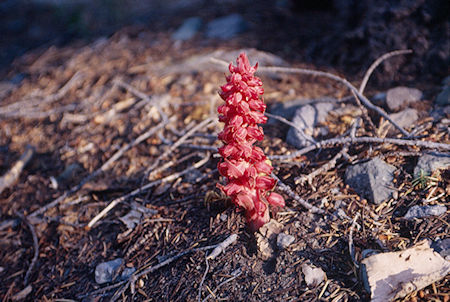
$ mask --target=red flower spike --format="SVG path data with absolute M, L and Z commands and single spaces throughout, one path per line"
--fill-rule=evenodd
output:
M 223 159 L 218 165 L 219 173 L 226 178 L 227 182 L 225 186 L 217 185 L 225 194 L 229 196 L 234 204 L 246 210 L 246 217 L 251 229 L 256 230 L 270 220 L 269 205 L 283 207 L 285 203 L 282 196 L 272 191 L 277 182 L 269 176 L 273 169 L 262 149 L 253 145 L 257 141 L 263 140 L 264 136 L 263 130 L 258 124 L 266 123 L 267 118 L 264 114 L 266 107 L 262 98 L 264 91 L 262 87 L 262 81 L 254 75 L 257 68 L 257 64 L 252 68 L 245 53 L 241 53 L 237 59 L 237 65 L 229 64 L 230 75 L 226 77 L 227 83 L 222 86 L 219 94 L 226 103 L 218 107 L 219 121 L 225 123 L 224 130 L 217 136 L 225 144 L 218 150 Z

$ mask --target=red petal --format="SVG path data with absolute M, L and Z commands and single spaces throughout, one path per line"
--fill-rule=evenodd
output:
M 283 197 L 279 194 L 274 192 L 271 192 L 267 199 L 270 204 L 274 206 L 284 207 L 285 205 L 285 201 Z

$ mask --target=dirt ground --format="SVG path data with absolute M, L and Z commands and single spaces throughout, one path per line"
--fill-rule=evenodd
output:
M 401 218 L 408 208 L 434 196 L 436 204 L 449 205 L 450 172 L 445 170 L 431 186 L 423 187 L 414 182 L 413 170 L 418 158 L 427 149 L 387 144 L 352 144 L 349 148 L 350 161 L 340 158 L 336 166 L 314 178 L 311 184 L 295 184 L 296 176 L 308 174 L 330 161 L 343 146 L 326 147 L 289 160 L 273 160 L 276 175 L 302 198 L 323 210 L 325 214 L 312 214 L 285 193 L 286 209 L 273 209 L 271 216 L 283 225 L 283 232 L 295 236 L 295 242 L 286 250 L 276 250 L 269 260 L 259 258 L 255 235 L 247 228 L 244 215 L 224 198 L 215 186 L 220 180 L 216 167 L 219 160 L 213 149 L 222 145 L 215 137 L 223 125 L 211 122 L 195 130 L 196 126 L 213 115 L 221 101 L 216 92 L 225 81 L 223 67 L 212 64 L 186 64 L 188 59 L 208 58 L 212 52 L 254 48 L 280 56 L 289 66 L 324 70 L 344 76 L 358 87 L 371 58 L 356 67 L 345 60 L 335 65 L 308 57 L 308 45 L 301 44 L 322 33 L 320 20 L 332 19 L 332 11 L 311 9 L 307 14 L 291 11 L 274 14 L 255 8 L 241 11 L 251 22 L 264 21 L 228 41 L 210 40 L 200 35 L 189 41 L 176 43 L 159 22 L 153 27 L 143 25 L 123 27 L 110 36 L 73 41 L 63 46 L 47 46 L 28 51 L 3 70 L 4 79 L 21 78 L 2 90 L 0 101 L 0 175 L 6 174 L 30 145 L 35 151 L 16 183 L 0 193 L 0 296 L 2 301 L 19 300 L 21 292 L 27 301 L 109 301 L 113 298 L 125 301 L 315 301 L 365 301 L 369 299 L 349 253 L 348 240 L 353 218 L 359 213 L 359 229 L 353 231 L 353 239 L 358 262 L 363 250 L 396 251 L 404 249 L 423 239 L 447 238 L 449 233 L 448 214 L 410 222 Z M 450 144 L 449 132 L 428 116 L 443 79 L 439 73 L 423 74 L 409 66 L 413 60 L 408 57 L 401 59 L 399 71 L 386 73 L 376 70 L 374 83 L 370 81 L 364 95 L 370 96 L 400 84 L 422 89 L 426 99 L 418 105 L 421 140 Z M 358 108 L 345 87 L 328 79 L 294 74 L 261 74 L 268 108 L 291 99 L 333 97 L 345 108 Z M 395 181 L 398 196 L 378 206 L 361 198 L 343 182 L 345 169 L 349 164 L 378 156 L 398 168 Z M 155 269 L 130 283 L 119 281 L 98 285 L 93 274 L 97 265 L 117 258 L 124 259 L 119 274 L 126 268 L 135 268 L 139 272 L 151 267 Z M 296 150 L 284 141 L 289 126 L 279 123 L 264 126 L 265 138 L 261 145 L 267 155 L 288 155 Z M 403 301 L 449 301 L 449 281 L 448 277 L 408 296 Z M 361 114 L 357 109 L 328 120 L 323 124 L 329 131 L 320 140 L 344 135 Z M 208 252 L 191 250 L 220 243 L 232 234 L 238 234 L 238 240 L 214 260 L 205 261 Z M 327 280 L 308 289 L 300 266 L 305 263 L 322 268 Z M 87 225 L 111 202 L 135 190 L 133 196 L 122 200 L 91 227 Z M 305 17 L 293 29 L 284 24 L 285 31 L 271 33 L 271 26 L 288 22 L 292 15 Z M 374 136 L 386 132 L 373 130 L 369 124 L 363 123 L 356 136 Z M 140 216 L 130 228 L 120 219 L 132 210 Z M 198 14 L 211 18 L 227 11 L 207 8 Z M 188 253 L 159 268 L 158 264 L 183 251 Z M 165 22 L 175 28 L 183 19 L 178 16 Z M 369 115 L 378 127 L 381 122 L 379 115 L 369 110 Z M 140 187 L 149 183 L 152 187 L 139 191 Z M 145 132 L 150 135 L 135 144 Z M 387 62 L 381 70 L 394 66 Z

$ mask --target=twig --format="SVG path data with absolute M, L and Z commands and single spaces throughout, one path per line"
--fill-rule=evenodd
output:
M 413 51 L 409 49 L 405 50 L 398 50 L 387 53 L 383 55 L 374 61 L 371 65 L 366 72 L 362 81 L 359 88 L 359 93 L 363 93 L 369 79 L 375 69 L 385 60 L 391 57 L 399 55 L 408 54 L 412 53 Z
M 232 234 L 225 240 L 221 243 L 208 255 L 207 259 L 214 259 L 221 253 L 229 246 L 234 243 L 237 239 L 238 238 L 237 234 Z
M 269 159 L 274 160 L 285 160 L 294 158 L 302 155 L 314 150 L 330 146 L 341 145 L 349 143 L 353 144 L 358 143 L 366 143 L 389 144 L 411 146 L 422 147 L 430 149 L 435 149 L 450 150 L 450 144 L 430 142 L 428 141 L 411 140 L 390 138 L 366 137 L 342 137 L 340 138 L 334 138 L 326 140 L 321 141 L 296 151 L 291 154 L 287 155 L 279 155 L 269 156 Z
M 358 220 L 360 213 L 359 215 L 359 211 L 355 216 L 352 222 L 352 224 L 350 228 L 348 245 L 349 251 L 353 263 L 358 269 L 359 265 L 357 261 L 356 261 L 354 245 L 353 244 L 353 232 L 356 224 L 357 218 Z
M 201 301 L 204 302 L 206 302 L 211 296 L 217 292 L 220 287 L 230 282 L 240 276 L 242 273 L 241 269 L 240 268 L 231 273 L 232 277 L 229 278 L 222 282 L 217 286 L 215 290 L 212 291 L 212 294 L 211 294 L 210 294 L 205 298 Z
M 39 245 L 37 235 L 35 230 L 33 226 L 28 220 L 22 213 L 17 212 L 16 214 L 18 215 L 27 226 L 29 228 L 32 235 L 33 240 L 34 254 L 31 262 L 25 276 L 24 281 L 24 286 L 28 285 L 29 278 L 36 263 L 39 255 Z
M 103 217 L 111 210 L 120 203 L 131 197 L 135 196 L 147 190 L 164 182 L 171 181 L 188 173 L 194 169 L 198 168 L 205 164 L 209 159 L 209 152 L 207 156 L 190 167 L 180 172 L 175 173 L 164 178 L 149 183 L 129 193 L 110 202 L 107 207 L 106 207 L 90 221 L 86 227 L 88 230 L 93 227 L 93 225 Z
M 19 159 L 11 168 L 6 174 L 1 177 L 0 178 L 0 194 L 7 188 L 13 185 L 18 179 L 21 173 L 26 165 L 32 157 L 34 153 L 34 148 L 30 146 L 27 146 L 24 152 Z
M 108 160 L 98 169 L 80 181 L 80 183 L 72 188 L 56 199 L 48 204 L 31 213 L 28 217 L 34 217 L 44 213 L 51 208 L 55 207 L 63 201 L 68 197 L 72 195 L 83 187 L 83 185 L 90 181 L 101 173 L 109 169 L 115 161 L 116 161 L 127 151 L 138 144 L 145 140 L 165 126 L 172 120 L 170 118 L 168 121 L 162 122 L 148 130 L 133 141 L 123 146 Z
M 278 188 L 286 193 L 290 197 L 295 200 L 299 203 L 304 207 L 308 209 L 309 211 L 313 213 L 324 214 L 324 210 L 320 209 L 315 206 L 310 204 L 295 193 L 290 187 L 285 184 L 273 173 L 271 175 L 278 183 Z
M 199 285 L 198 294 L 198 302 L 201 302 L 201 297 L 203 284 L 206 278 L 206 276 L 209 270 L 209 266 L 208 257 L 205 257 L 206 267 L 205 271 L 202 277 L 201 281 Z
M 265 115 L 278 120 L 296 129 L 303 138 L 312 143 L 315 143 L 315 140 L 311 137 L 305 134 L 303 130 L 297 125 L 295 123 L 291 122 L 283 117 L 265 112 Z
M 336 75 L 326 72 L 308 69 L 298 68 L 293 68 L 279 67 L 273 66 L 271 67 L 259 67 L 257 71 L 264 72 L 280 72 L 298 74 L 303 74 L 315 76 L 320 76 L 328 78 L 336 81 L 341 83 L 345 86 L 350 90 L 354 92 L 365 106 L 375 111 L 382 116 L 398 129 L 401 133 L 408 137 L 410 136 L 410 133 L 404 129 L 399 125 L 381 108 L 373 104 L 363 95 L 347 80 Z M 213 58 L 210 58 L 212 62 L 227 66 L 229 66 L 227 62 Z
M 212 121 L 216 119 L 212 117 L 209 117 L 194 127 L 189 130 L 186 134 L 181 137 L 167 150 L 156 159 L 153 164 L 146 169 L 145 174 L 146 176 L 151 174 L 154 169 L 158 166 L 160 161 L 166 157 L 182 144 L 193 134 L 198 130 L 202 128 L 206 128 L 208 124 L 212 122 Z

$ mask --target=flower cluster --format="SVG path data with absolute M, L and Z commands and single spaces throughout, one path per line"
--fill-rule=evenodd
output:
M 268 204 L 284 207 L 285 203 L 282 196 L 270 191 L 274 189 L 276 182 L 270 175 L 273 169 L 270 162 L 264 154 L 262 149 L 253 145 L 257 141 L 261 141 L 264 137 L 263 129 L 258 124 L 266 123 L 267 118 L 264 114 L 266 107 L 261 97 L 264 91 L 261 80 L 254 76 L 257 66 L 251 66 L 245 53 L 241 53 L 237 59 L 237 67 L 230 63 L 229 70 L 232 74 L 226 77 L 227 83 L 221 87 L 220 97 L 227 103 L 218 107 L 219 121 L 225 123 L 224 130 L 217 136 L 225 145 L 218 150 L 223 158 L 218 165 L 218 169 L 221 175 L 227 178 L 227 185 L 217 185 L 226 195 L 230 197 L 233 203 L 245 209 L 248 223 L 254 231 L 270 220 Z

